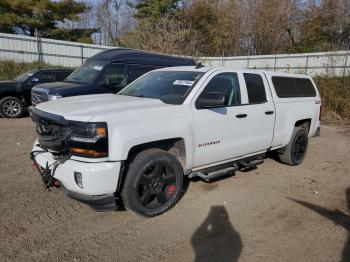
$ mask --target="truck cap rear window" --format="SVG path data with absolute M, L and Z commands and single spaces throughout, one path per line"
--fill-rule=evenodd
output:
M 275 76 L 271 78 L 278 97 L 282 98 L 305 97 L 315 97 L 316 95 L 316 91 L 314 86 L 310 79 L 306 78 L 302 78 L 284 77 Z

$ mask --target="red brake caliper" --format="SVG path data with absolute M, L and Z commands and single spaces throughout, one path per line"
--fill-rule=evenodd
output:
M 166 192 L 166 193 L 168 196 L 173 195 L 176 191 L 176 187 L 177 189 L 176 185 L 169 185 L 168 187 L 167 185 Z

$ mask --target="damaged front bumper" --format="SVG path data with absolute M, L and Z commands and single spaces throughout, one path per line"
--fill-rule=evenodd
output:
M 80 202 L 88 205 L 94 209 L 101 212 L 105 211 L 109 211 L 118 210 L 121 204 L 121 200 L 119 195 L 115 193 L 114 194 L 92 195 L 86 195 L 67 190 L 62 184 L 61 188 L 64 193 L 71 198 Z
M 44 183 L 46 188 L 59 185 L 65 194 L 74 199 L 89 205 L 97 210 L 102 211 L 116 210 L 118 207 L 119 198 L 116 191 L 118 185 L 121 162 L 83 162 L 79 160 L 69 159 L 63 162 L 56 161 L 50 152 L 46 152 L 38 146 L 38 141 L 35 141 L 32 151 L 31 156 L 32 159 L 38 167 L 38 170 Z M 77 174 L 79 175 L 79 179 L 77 179 Z

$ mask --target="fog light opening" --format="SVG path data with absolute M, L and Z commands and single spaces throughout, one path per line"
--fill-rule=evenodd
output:
M 77 185 L 81 188 L 83 188 L 82 178 L 82 174 L 79 172 L 74 172 L 74 178 Z

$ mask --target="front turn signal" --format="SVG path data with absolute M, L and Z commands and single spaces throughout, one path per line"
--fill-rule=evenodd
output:
M 72 147 L 74 148 L 70 148 L 70 152 L 74 154 L 74 155 L 83 156 L 88 156 L 96 158 L 107 157 L 107 153 L 103 152 L 98 152 L 94 150 L 79 148 Z

